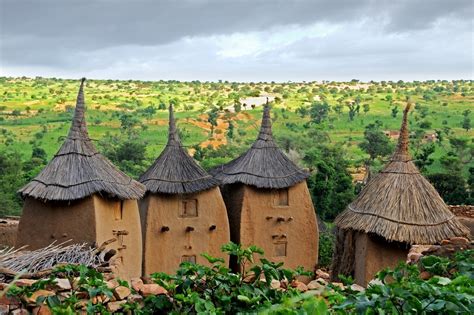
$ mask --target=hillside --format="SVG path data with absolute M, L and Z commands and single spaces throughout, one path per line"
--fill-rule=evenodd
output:
M 260 106 L 268 96 L 273 105 L 274 134 L 277 140 L 294 160 L 312 169 L 304 159 L 306 150 L 313 145 L 324 143 L 341 149 L 356 178 L 363 178 L 360 173 L 369 155 L 360 148 L 367 125 L 372 124 L 388 135 L 391 143 L 395 143 L 403 109 L 407 99 L 416 104 L 410 115 L 410 129 L 412 133 L 412 152 L 415 157 L 428 152 L 426 160 L 433 159 L 423 170 L 426 174 L 447 172 L 446 165 L 450 165 L 449 158 L 456 156 L 461 173 L 466 179 L 472 166 L 473 138 L 474 132 L 471 128 L 472 111 L 474 107 L 474 81 L 376 82 L 362 83 L 355 80 L 348 82 L 254 83 L 159 81 L 155 82 L 100 80 L 88 80 L 85 90 L 89 131 L 101 151 L 111 158 L 111 148 L 126 140 L 144 144 L 144 160 L 141 167 L 124 165 L 125 171 L 136 177 L 160 153 L 165 143 L 167 126 L 167 107 L 170 102 L 174 104 L 183 142 L 193 154 L 198 150 L 199 156 L 194 156 L 207 168 L 229 160 L 246 148 L 256 135 L 261 113 Z M 0 151 L 17 153 L 25 163 L 30 161 L 35 147 L 44 150 L 43 160 L 48 160 L 57 150 L 69 127 L 78 87 L 78 80 L 35 78 L 2 78 L 0 82 Z M 373 165 L 377 170 L 387 155 L 376 158 Z

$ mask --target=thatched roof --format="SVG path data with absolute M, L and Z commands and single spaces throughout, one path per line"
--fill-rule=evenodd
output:
M 408 150 L 409 140 L 407 117 L 410 105 L 408 104 L 404 112 L 398 145 L 390 161 L 381 172 L 371 179 L 361 192 L 357 199 L 350 204 L 347 209 L 336 218 L 335 222 L 338 227 L 344 229 L 351 229 L 379 235 L 390 241 L 396 241 L 414 244 L 433 244 L 454 236 L 463 236 L 468 235 L 467 229 L 456 219 L 433 186 L 422 176 L 413 162 Z
M 85 118 L 85 106 L 83 88 L 85 79 L 82 79 L 77 98 L 76 106 L 72 124 L 68 135 L 58 152 L 40 174 L 18 192 L 24 197 L 31 197 L 43 200 L 60 201 L 81 199 L 96 193 L 109 197 L 124 199 L 140 199 L 144 194 L 145 190 L 144 186 L 117 169 L 112 163 L 97 151 L 88 134 Z
M 224 184 L 241 183 L 258 187 L 276 189 L 290 187 L 305 180 L 309 174 L 296 166 L 278 147 L 273 139 L 269 103 L 264 106 L 263 116 L 261 126 L 257 139 L 249 150 L 239 157 L 224 165 L 217 167 L 210 172 Z
M 167 145 L 160 155 L 146 172 L 138 179 L 146 186 L 147 192 L 155 193 L 174 194 L 180 194 L 193 193 L 209 189 L 219 185 L 219 181 L 214 178 L 195 162 L 181 143 L 175 121 L 172 107 L 170 104 L 169 111 L 169 132 Z

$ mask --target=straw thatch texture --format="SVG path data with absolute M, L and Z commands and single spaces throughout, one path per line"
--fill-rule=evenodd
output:
M 433 244 L 454 236 L 463 236 L 468 235 L 466 228 L 456 219 L 433 186 L 421 175 L 411 159 L 408 149 L 409 136 L 408 134 L 407 117 L 410 105 L 405 108 L 398 146 L 390 161 L 380 173 L 372 179 L 362 191 L 356 200 L 349 205 L 347 209 L 336 218 L 335 223 L 340 229 L 352 229 L 367 232 L 371 232 L 381 236 L 390 241 L 397 241 L 412 244 Z
M 219 181 L 214 178 L 206 172 L 203 168 L 199 166 L 183 147 L 180 140 L 176 126 L 172 105 L 169 108 L 169 132 L 167 145 L 163 151 L 148 170 L 140 177 L 139 181 L 143 183 L 146 187 L 147 192 L 155 193 L 176 194 L 194 193 L 212 188 L 219 185 Z
M 210 172 L 224 184 L 241 183 L 254 186 L 258 188 L 264 188 L 277 189 L 291 187 L 307 178 L 309 174 L 299 168 L 281 151 L 273 140 L 270 113 L 270 108 L 267 103 L 264 108 L 261 128 L 257 139 L 249 150 L 245 153 L 227 164 L 215 168 Z
M 43 200 L 74 200 L 81 199 L 96 193 L 121 199 L 140 199 L 144 194 L 145 190 L 144 186 L 117 169 L 112 163 L 98 152 L 88 135 L 85 118 L 85 106 L 83 88 L 85 79 L 82 79 L 78 94 L 73 122 L 68 135 L 60 149 L 44 169 L 31 181 L 18 192 L 24 197 L 31 197 Z

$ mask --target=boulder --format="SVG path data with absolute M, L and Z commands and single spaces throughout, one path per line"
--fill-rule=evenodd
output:
M 60 291 L 64 291 L 71 290 L 72 288 L 71 284 L 69 280 L 64 278 L 58 278 L 54 280 L 55 284 L 55 288 Z
M 119 286 L 115 288 L 113 293 L 116 299 L 118 300 L 122 300 L 126 298 L 131 294 L 131 290 L 128 288 L 124 286 Z
M 317 278 L 321 278 L 327 280 L 331 279 L 330 278 L 330 277 L 329 273 L 325 272 L 320 269 L 317 269 L 315 273 L 316 277 Z
M 38 298 L 43 296 L 44 297 L 53 296 L 57 294 L 53 291 L 45 290 L 41 289 L 36 291 L 30 296 L 25 298 L 28 303 L 34 304 Z
M 121 301 L 109 302 L 107 305 L 107 310 L 113 313 L 114 313 L 120 310 L 127 301 L 123 300 Z
M 321 284 L 319 281 L 315 280 L 313 280 L 307 284 L 307 288 L 310 290 L 320 290 L 325 288 L 325 285 Z
M 167 294 L 168 292 L 166 289 L 157 284 L 144 284 L 140 291 L 141 292 L 143 296 L 158 295 Z
M 131 281 L 131 287 L 137 292 L 139 292 L 143 286 L 144 284 L 143 280 L 140 278 L 132 278 Z

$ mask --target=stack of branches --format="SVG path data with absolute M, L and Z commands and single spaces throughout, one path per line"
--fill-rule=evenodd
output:
M 104 272 L 110 272 L 110 265 L 112 258 L 115 254 L 115 250 L 106 249 L 107 245 L 115 241 L 115 238 L 105 242 L 99 247 L 91 246 L 87 243 L 66 245 L 67 242 L 59 244 L 52 243 L 46 247 L 31 251 L 25 250 L 26 246 L 17 249 L 13 248 L 7 248 L 0 250 L 0 280 L 5 282 L 5 280 L 16 278 L 21 278 L 36 279 L 45 277 L 49 275 L 55 267 L 72 264 L 75 265 L 83 265 Z

